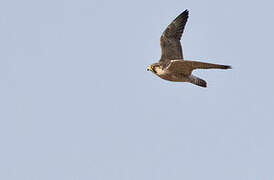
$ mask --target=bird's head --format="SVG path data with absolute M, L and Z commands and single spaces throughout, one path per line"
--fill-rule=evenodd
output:
M 152 64 L 147 67 L 147 71 L 150 71 L 156 74 L 157 74 L 157 71 L 159 67 L 160 69 L 160 64 L 159 63 L 156 63 Z

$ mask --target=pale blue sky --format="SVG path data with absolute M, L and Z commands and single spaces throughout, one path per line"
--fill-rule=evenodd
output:
M 273 2 L 266 1 L 174 0 L 133 1 L 119 0 L 114 1 L 98 0 L 49 0 L 45 1 L 33 0 L 11 0 L 0 2 L 0 60 L 0 108 L 0 179 L 7 180 L 170 180 L 274 180 L 274 174 L 274 70 L 273 48 L 274 42 L 274 20 Z M 189 9 L 190 15 L 182 40 L 185 58 L 191 60 L 201 60 L 209 62 L 232 65 L 234 69 L 226 71 L 216 70 L 193 72 L 198 76 L 208 81 L 208 88 L 204 89 L 187 83 L 174 83 L 162 80 L 146 70 L 147 65 L 156 62 L 160 56 L 159 37 L 168 24 L 185 9 Z

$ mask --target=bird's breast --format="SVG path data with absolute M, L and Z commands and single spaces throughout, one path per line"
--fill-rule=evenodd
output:
M 157 75 L 161 76 L 162 75 L 168 74 L 168 71 L 162 68 L 158 67 L 155 69 Z

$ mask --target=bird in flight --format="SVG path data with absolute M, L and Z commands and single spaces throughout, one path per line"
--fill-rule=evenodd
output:
M 192 71 L 196 69 L 231 69 L 232 66 L 207 63 L 203 62 L 195 61 L 184 60 L 183 56 L 182 47 L 180 41 L 182 35 L 184 30 L 185 25 L 187 21 L 189 13 L 188 10 L 185 10 L 171 22 L 162 34 L 160 38 L 161 56 L 160 60 L 156 63 L 152 64 L 148 66 L 147 70 L 152 72 L 161 78 L 165 80 L 177 82 L 188 82 L 202 87 L 206 87 L 207 85 L 206 81 L 199 78 L 193 75 L 192 76 Z

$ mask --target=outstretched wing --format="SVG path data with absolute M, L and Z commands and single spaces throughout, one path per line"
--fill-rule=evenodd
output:
M 183 59 L 182 47 L 181 46 L 180 40 L 186 23 L 188 18 L 188 10 L 186 10 L 183 12 L 178 16 L 177 16 L 175 20 L 173 20 L 171 24 L 167 27 L 161 36 L 160 41 L 162 55 L 161 56 L 161 61 L 176 59 Z
M 195 69 L 190 61 L 174 60 L 170 60 L 172 61 L 169 61 L 167 68 L 168 71 L 175 73 L 180 73 L 186 76 L 192 75 L 191 74 L 194 69 Z
M 189 76 L 192 72 L 193 70 L 198 69 L 231 69 L 231 66 L 225 65 L 216 64 L 201 62 L 197 61 L 193 61 L 183 60 L 185 61 L 179 60 L 170 60 L 167 67 L 168 71 L 176 73 L 181 73 L 187 76 Z

